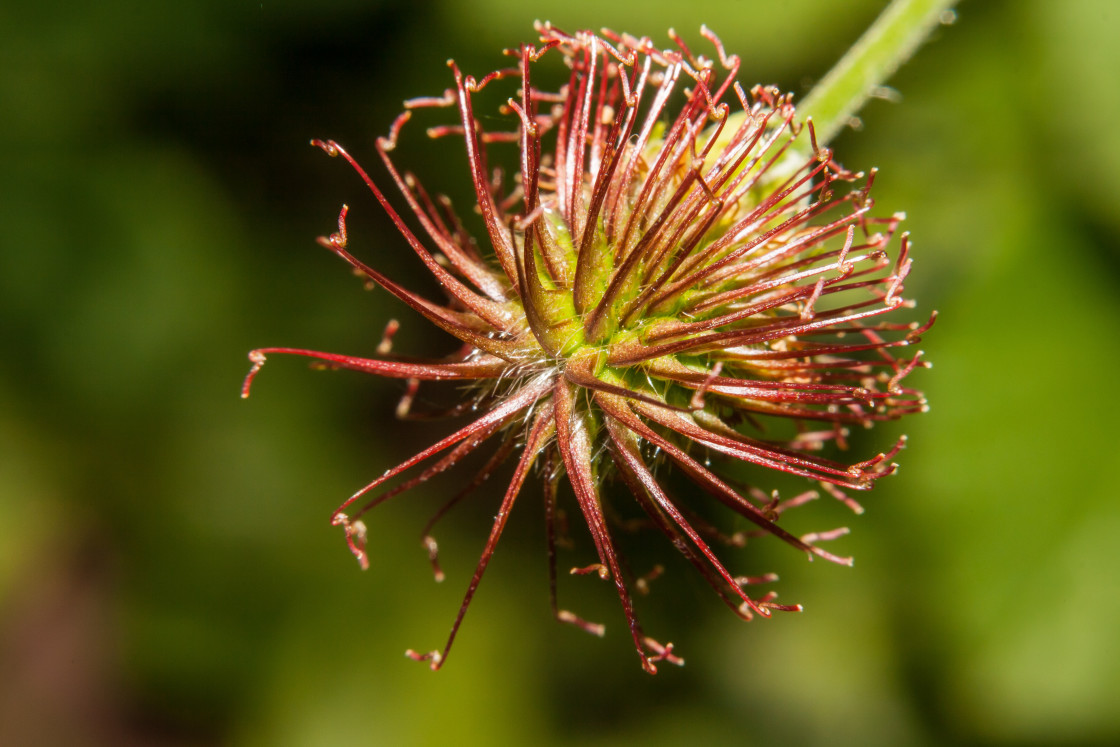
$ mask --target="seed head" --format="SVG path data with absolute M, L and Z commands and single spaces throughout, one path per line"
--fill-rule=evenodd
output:
M 763 483 L 767 468 L 805 478 L 859 514 L 852 491 L 864 491 L 892 470 L 903 439 L 869 459 L 848 463 L 819 455 L 823 449 L 846 450 L 848 429 L 925 410 L 923 395 L 903 384 L 922 355 L 898 356 L 931 325 L 893 321 L 911 265 L 907 234 L 890 250 L 901 216 L 873 217 L 870 192 L 875 173 L 850 173 L 816 139 L 811 121 L 800 121 L 790 95 L 759 85 L 747 92 L 735 81 L 740 62 L 705 28 L 715 59 L 697 56 L 671 31 L 676 50 L 658 50 L 650 40 L 611 32 L 570 34 L 538 23 L 539 43 L 506 51 L 515 64 L 475 80 L 449 62 L 456 84 L 441 97 L 412 99 L 375 148 L 412 217 L 407 221 L 355 159 L 333 140 L 312 143 L 350 163 L 449 298 L 443 305 L 418 296 L 361 261 L 349 249 L 344 205 L 336 233 L 318 240 L 371 283 L 386 290 L 462 343 L 451 356 L 431 361 L 392 354 L 393 321 L 372 359 L 283 347 L 254 350 L 243 396 L 269 353 L 295 354 L 326 364 L 408 381 L 397 415 L 410 418 L 420 382 L 454 381 L 468 393 L 451 415 L 470 415 L 469 423 L 378 477 L 345 501 L 331 517 L 366 568 L 366 528 L 358 517 L 385 500 L 440 474 L 491 440 L 497 448 L 473 479 L 441 508 L 421 533 L 438 581 L 444 578 L 431 530 L 436 521 L 508 460 L 515 469 L 443 651 L 409 655 L 441 667 L 531 469 L 538 466 L 543 484 L 553 615 L 599 636 L 604 629 L 556 605 L 556 550 L 562 483 L 568 484 L 595 546 L 596 562 L 571 571 L 613 581 L 643 667 L 652 674 L 658 661 L 681 662 L 671 647 L 646 635 L 635 616 L 631 590 L 644 591 L 660 570 L 636 579 L 619 557 L 615 536 L 634 527 L 614 509 L 613 478 L 627 488 L 651 526 L 665 535 L 733 611 L 743 618 L 801 609 L 746 590 L 777 577 L 732 575 L 712 545 L 742 546 L 748 534 L 771 535 L 806 554 L 850 565 L 819 545 L 848 531 L 843 528 L 796 537 L 780 525 L 784 512 L 818 497 L 813 489 L 788 498 L 731 480 L 723 466 L 748 462 Z M 481 252 L 445 198 L 429 196 L 415 176 L 399 171 L 390 156 L 415 110 L 444 107 L 458 112 L 454 123 L 429 128 L 428 137 L 461 139 L 489 249 Z M 710 498 L 754 525 L 752 532 L 726 535 L 699 517 L 691 506 Z M 686 475 L 709 498 L 678 499 L 654 473 L 665 462 Z M 503 84 L 512 92 L 496 115 L 476 116 L 477 92 Z M 538 67 L 564 62 L 568 81 L 556 91 L 537 87 Z M 513 180 L 489 164 L 504 152 L 519 155 Z

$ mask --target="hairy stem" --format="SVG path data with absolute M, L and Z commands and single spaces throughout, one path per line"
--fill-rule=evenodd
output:
M 838 134 L 872 94 L 906 62 L 951 9 L 957 0 L 893 0 L 862 36 L 798 106 L 799 114 L 812 116 L 819 143 L 826 143 Z

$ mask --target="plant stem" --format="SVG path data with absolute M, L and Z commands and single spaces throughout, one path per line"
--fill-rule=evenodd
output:
M 818 141 L 823 144 L 835 137 L 878 87 L 882 85 L 915 51 L 955 4 L 955 0 L 893 0 L 872 25 L 815 87 L 798 107 L 799 114 L 812 116 Z

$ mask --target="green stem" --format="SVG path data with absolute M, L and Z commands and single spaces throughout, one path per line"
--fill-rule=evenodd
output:
M 906 62 L 955 3 L 955 0 L 893 0 L 873 24 L 798 106 L 799 115 L 812 116 L 818 141 L 823 144 L 835 137 L 863 105 L 877 87 L 882 85 L 902 64 Z

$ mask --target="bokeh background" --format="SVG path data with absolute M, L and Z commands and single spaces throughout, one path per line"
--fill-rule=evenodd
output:
M 361 574 L 327 516 L 356 487 L 444 432 L 444 426 L 393 421 L 397 385 L 351 373 L 313 373 L 297 361 L 273 360 L 248 402 L 237 397 L 250 347 L 282 344 L 369 355 L 391 315 L 403 319 L 399 350 L 444 351 L 447 344 L 380 292 L 367 293 L 312 237 L 331 231 L 339 204 L 350 202 L 356 246 L 389 274 L 424 288 L 417 264 L 346 167 L 306 145 L 310 137 L 334 137 L 375 167 L 374 145 L 406 97 L 441 92 L 449 83 L 448 56 L 476 75 L 503 64 L 498 50 L 529 38 L 534 17 L 568 28 L 610 26 L 659 39 L 671 25 L 693 40 L 705 22 L 745 61 L 740 77 L 804 94 L 883 8 L 884 1 L 548 0 L 350 0 L 160 3 L 39 1 L 0 5 L 0 743 L 7 745 L 644 744 L 1120 744 L 1120 502 L 1117 497 L 1120 237 L 1120 87 L 1120 6 L 1110 0 L 971 0 L 891 82 L 900 101 L 874 100 L 835 144 L 845 165 L 882 168 L 875 188 L 881 211 L 905 210 L 916 242 L 911 294 L 942 317 L 922 344 L 935 368 L 913 376 L 928 392 L 933 411 L 904 425 L 911 438 L 898 476 L 882 483 L 837 549 L 856 555 L 854 569 L 805 563 L 799 554 L 759 545 L 742 552 L 740 569 L 781 571 L 783 599 L 805 603 L 806 613 L 740 624 L 666 546 L 667 573 L 639 603 L 649 633 L 675 642 L 689 663 L 651 678 L 640 671 L 609 585 L 564 579 L 565 604 L 609 625 L 602 641 L 550 621 L 540 500 L 527 491 L 443 671 L 435 675 L 400 654 L 442 643 L 500 496 L 485 492 L 441 526 L 446 583 L 434 585 L 417 533 L 453 480 L 387 504 L 370 517 L 372 570 Z M 400 158 L 469 204 L 463 158 L 412 139 Z

